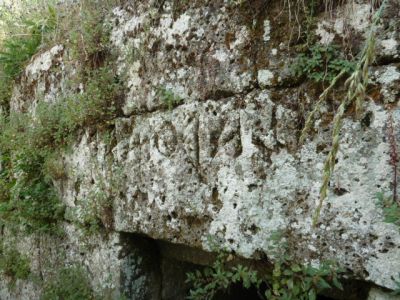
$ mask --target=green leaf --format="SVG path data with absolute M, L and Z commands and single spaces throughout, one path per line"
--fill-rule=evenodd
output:
M 327 289 L 331 289 L 331 287 L 323 278 L 319 278 L 318 283 L 318 287 L 322 290 Z
M 314 289 L 310 289 L 312 290 L 309 290 L 308 295 L 309 300 L 316 300 L 316 293 Z
M 303 269 L 297 264 L 295 264 L 291 266 L 291 270 L 296 273 L 301 271 Z
M 335 276 L 332 281 L 333 285 L 337 288 L 343 291 L 343 287 L 341 283 L 340 282 Z

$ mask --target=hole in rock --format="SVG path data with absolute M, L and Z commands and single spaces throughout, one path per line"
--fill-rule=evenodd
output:
M 348 190 L 345 189 L 340 187 L 335 187 L 334 190 L 335 195 L 340 196 L 344 195 L 344 194 L 348 193 Z
M 244 288 L 241 284 L 234 284 L 226 291 L 217 293 L 212 299 L 215 300 L 244 300 L 242 299 L 254 300 L 263 299 L 259 297 L 259 296 L 256 288 L 252 286 L 248 289 Z
M 243 299 L 249 300 L 253 300 L 266 299 L 260 296 L 263 294 L 260 295 L 256 287 L 252 286 L 248 289 L 244 288 L 241 284 L 233 284 L 228 290 L 219 292 L 211 299 L 214 300 L 245 300 Z M 326 297 L 328 296 L 318 295 L 316 300 L 332 300 L 335 298 Z
M 370 112 L 367 112 L 361 121 L 362 126 L 368 127 L 370 126 L 373 119 L 373 112 L 369 111 Z
M 145 293 L 149 299 L 177 300 L 186 299 L 192 286 L 187 281 L 188 272 L 192 273 L 197 270 L 202 271 L 207 266 L 211 266 L 215 261 L 216 253 L 211 253 L 179 244 L 175 244 L 160 240 L 155 240 L 145 236 L 129 233 L 121 233 L 121 251 L 118 256 L 122 263 L 121 274 L 121 291 L 127 299 L 137 299 L 138 293 Z M 370 286 L 367 282 L 358 281 L 353 279 L 341 280 L 345 291 L 335 290 L 328 290 L 317 296 L 316 300 L 367 300 Z M 259 296 L 267 289 L 266 284 L 262 284 L 259 290 L 253 286 L 246 289 L 241 283 L 231 284 L 227 290 L 216 292 L 212 300 L 251 300 L 266 299 Z M 232 266 L 237 263 L 254 268 L 261 272 L 271 267 L 259 261 L 252 261 L 241 258 L 234 258 L 235 262 L 231 260 Z M 140 283 L 141 290 L 136 289 Z

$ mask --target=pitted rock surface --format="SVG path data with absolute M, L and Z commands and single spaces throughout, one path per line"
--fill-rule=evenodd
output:
M 289 242 L 297 256 L 316 265 L 327 259 L 335 259 L 358 278 L 386 288 L 394 289 L 399 278 L 400 262 L 400 232 L 396 225 L 385 223 L 382 210 L 377 204 L 376 192 L 392 190 L 393 169 L 389 162 L 390 152 L 387 129 L 389 114 L 393 115 L 396 137 L 400 141 L 400 109 L 395 105 L 399 100 L 399 25 L 393 24 L 377 41 L 377 62 L 370 70 L 372 84 L 378 86 L 376 95 L 367 99 L 362 121 L 356 120 L 349 112 L 344 120 L 335 170 L 330 182 L 329 193 L 316 228 L 312 227 L 312 216 L 319 200 L 319 191 L 322 181 L 323 162 L 331 146 L 331 119 L 340 99 L 328 103 L 316 117 L 315 128 L 303 146 L 298 141 L 305 118 L 317 100 L 318 90 L 294 78 L 289 68 L 295 58 L 289 44 L 292 38 L 288 31 L 289 25 L 276 17 L 282 8 L 278 2 L 257 0 L 236 9 L 225 1 L 174 5 L 167 0 L 161 8 L 151 1 L 141 1 L 114 8 L 110 14 L 112 46 L 118 57 L 118 70 L 127 90 L 123 109 L 124 115 L 117 119 L 110 138 L 106 140 L 101 133 L 88 128 L 62 158 L 66 171 L 66 177 L 55 181 L 70 221 L 82 219 L 88 207 L 96 206 L 99 199 L 92 196 L 99 191 L 111 199 L 113 210 L 103 218 L 114 238 L 107 240 L 100 238 L 94 252 L 81 255 L 94 274 L 101 274 L 100 265 L 107 269 L 115 259 L 115 268 L 122 267 L 121 258 L 114 254 L 121 251 L 118 241 L 121 233 L 143 234 L 152 238 L 211 251 L 210 237 L 220 245 L 246 258 L 259 259 L 269 254 L 271 235 L 278 230 L 290 231 Z M 40 94 L 44 94 L 44 101 L 60 101 L 67 79 L 75 75 L 75 67 L 63 67 L 69 53 L 60 45 L 33 58 L 13 96 L 12 109 L 16 111 L 27 109 L 33 113 Z M 345 7 L 336 7 L 329 22 L 321 21 L 315 34 L 327 45 L 350 30 L 362 38 L 366 35 L 371 7 L 366 3 L 356 3 L 355 13 L 339 14 Z M 184 99 L 171 110 L 167 109 L 160 93 L 163 88 Z M 65 250 L 68 257 L 80 251 Z M 98 277 L 99 284 L 105 284 L 106 279 Z M 69 240 L 64 243 L 76 245 L 75 241 Z M 76 235 L 68 231 L 68 239 Z M 126 257 L 125 265 L 133 262 Z

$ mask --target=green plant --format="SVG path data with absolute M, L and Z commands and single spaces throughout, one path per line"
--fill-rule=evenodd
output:
M 318 266 L 314 266 L 309 263 L 304 264 L 297 261 L 289 252 L 288 244 L 284 240 L 281 233 L 277 232 L 271 238 L 275 243 L 271 248 L 271 252 L 275 258 L 272 274 L 267 274 L 267 280 L 268 288 L 265 294 L 268 300 L 315 300 L 318 293 L 324 290 L 328 290 L 334 287 L 342 290 L 343 288 L 339 280 L 340 275 L 343 271 L 334 261 L 324 261 Z
M 84 92 L 53 103 L 39 102 L 34 118 L 30 113 L 12 113 L 9 118 L 3 118 L 1 123 L 0 148 L 2 150 L 5 168 L 0 174 L 0 183 L 2 199 L 0 206 L 0 216 L 3 222 L 16 227 L 22 225 L 28 232 L 41 231 L 49 232 L 53 231 L 63 215 L 63 208 L 54 189 L 52 180 L 60 176 L 65 176 L 62 165 L 55 164 L 54 155 L 63 147 L 67 146 L 77 135 L 80 129 L 96 126 L 107 126 L 117 116 L 121 92 L 120 84 L 111 69 L 107 66 L 87 73 Z
M 254 287 L 257 288 L 259 296 L 269 300 L 315 300 L 318 293 L 334 288 L 343 289 L 339 279 L 343 271 L 334 261 L 324 261 L 318 266 L 314 266 L 310 263 L 305 264 L 299 261 L 289 253 L 289 248 L 281 233 L 277 232 L 270 237 L 273 244 L 270 249 L 270 254 L 275 258 L 272 272 L 266 272 L 261 276 L 255 271 L 241 265 L 233 266 L 229 266 L 231 255 L 225 252 L 219 252 L 217 258 L 212 267 L 205 268 L 203 272 L 199 271 L 187 274 L 187 282 L 192 284 L 193 288 L 190 291 L 189 299 L 214 299 L 215 295 L 220 291 L 225 291 L 233 284 L 240 283 L 246 288 Z M 263 294 L 260 288 L 264 289 Z
M 316 82 L 330 82 L 342 71 L 349 75 L 354 70 L 355 64 L 352 62 L 344 58 L 339 46 L 333 45 L 323 45 L 317 43 L 312 46 L 304 53 L 299 54 L 295 63 L 292 68 L 294 75 L 298 77 L 305 77 Z
M 62 14 L 69 19 L 63 24 L 63 28 L 59 27 L 59 34 L 58 39 L 62 41 L 68 40 L 69 46 L 73 58 L 85 63 L 86 67 L 96 68 L 102 65 L 111 51 L 109 45 L 109 39 L 111 27 L 107 21 L 106 16 L 112 6 L 116 5 L 120 2 L 116 0 L 108 0 L 104 1 L 94 0 L 83 0 L 77 5 L 73 5 L 65 6 L 62 10 Z
M 400 206 L 397 201 L 394 200 L 393 197 L 388 197 L 382 192 L 376 194 L 376 196 L 378 200 L 377 205 L 383 209 L 383 213 L 385 218 L 384 221 L 388 223 L 392 223 L 398 226 L 400 226 Z
M 82 267 L 76 266 L 69 266 L 71 267 L 66 267 L 60 270 L 53 280 L 46 282 L 44 286 L 42 295 L 40 300 L 53 300 L 57 299 L 70 300 L 92 300 L 96 299 L 93 289 L 91 287 L 89 279 L 86 272 Z
M 168 109 L 168 110 L 172 110 L 173 107 L 181 103 L 183 100 L 181 97 L 173 93 L 173 91 L 168 89 L 164 87 L 159 87 L 157 90 L 157 96 L 161 97 L 160 98 Z
M 0 75 L 4 80 L 0 80 L 0 101 L 3 108 L 0 125 L 0 148 L 1 156 L 0 187 L 0 223 L 5 224 L 14 229 L 25 229 L 28 233 L 37 232 L 58 233 L 58 224 L 63 218 L 64 208 L 59 200 L 52 180 L 63 179 L 66 175 L 63 164 L 59 159 L 62 149 L 68 146 L 79 135 L 81 130 L 90 127 L 106 129 L 120 113 L 122 89 L 119 80 L 114 71 L 114 66 L 110 63 L 108 47 L 109 27 L 103 25 L 102 21 L 107 12 L 105 8 L 116 1 L 83 0 L 77 5 L 57 6 L 57 11 L 46 1 L 47 10 L 44 14 L 43 3 L 22 3 L 27 12 L 20 11 L 6 12 L 0 5 L 2 16 L 7 15 L 7 35 L 5 39 L 0 40 Z M 49 45 L 60 39 L 79 53 L 74 57 L 87 62 L 78 73 L 77 83 L 83 83 L 84 92 L 66 96 L 54 103 L 39 101 L 34 112 L 7 112 L 13 84 L 31 57 L 45 44 Z M 76 34 L 79 38 L 66 40 L 66 34 Z M 62 29 L 64 23 L 73 24 Z M 63 18 L 65 22 L 60 23 L 58 18 Z
M 99 232 L 101 228 L 112 229 L 113 223 L 113 214 L 112 216 L 113 209 L 111 199 L 107 192 L 101 184 L 96 184 L 90 191 L 87 197 L 82 201 L 80 201 L 78 206 L 75 210 L 71 216 L 71 218 L 77 227 L 82 229 L 85 234 L 89 236 L 95 234 Z
M 10 118 L 3 118 L 1 124 L 0 144 L 1 154 L 1 162 L 2 168 L 0 178 L 1 193 L 0 204 L 0 220 L 2 224 L 6 224 L 13 229 L 23 229 L 30 233 L 35 231 L 44 232 L 55 232 L 59 221 L 62 217 L 63 213 L 63 207 L 53 189 L 51 180 L 48 179 L 43 172 L 42 166 L 45 161 L 48 151 L 46 148 L 34 147 L 34 140 L 31 135 L 33 128 L 28 126 L 29 119 L 25 116 L 13 114 Z
M 112 230 L 114 225 L 114 214 L 113 199 L 118 198 L 121 193 L 123 193 L 125 181 L 123 170 L 120 166 L 113 166 L 111 161 L 106 172 L 96 174 L 97 181 L 91 188 L 89 192 L 85 198 L 78 201 L 76 209 L 70 212 L 69 218 L 88 235 L 96 233 L 102 228 L 108 231 Z M 92 163 L 97 164 L 94 160 Z M 99 170 L 102 168 L 94 168 Z
M 233 284 L 240 283 L 247 289 L 253 286 L 259 288 L 261 281 L 258 277 L 257 272 L 249 269 L 250 268 L 240 265 L 229 267 L 227 265 L 229 254 L 226 252 L 220 252 L 217 257 L 213 265 L 204 269 L 203 272 L 198 270 L 193 273 L 188 273 L 186 282 L 192 284 L 193 286 L 187 299 L 198 300 L 208 300 L 213 299 L 217 292 L 226 290 Z
M 2 42 L 0 54 L 0 65 L 4 77 L 14 79 L 21 73 L 22 69 L 26 63 L 37 51 L 42 41 L 44 34 L 55 29 L 57 16 L 54 7 L 49 6 L 46 14 L 43 14 L 44 18 L 40 19 L 22 19 L 21 23 L 14 25 L 23 28 L 22 32 L 12 33 Z
M 0 272 L 9 279 L 9 284 L 10 288 L 14 287 L 17 280 L 27 280 L 31 272 L 30 269 L 30 262 L 28 258 L 20 253 L 15 247 L 6 247 L 2 244 L 0 244 Z
M 7 32 L 6 38 L 0 41 L 0 104 L 5 110 L 9 110 L 9 101 L 11 94 L 13 82 L 21 73 L 23 68 L 29 60 L 38 50 L 45 36 L 55 29 L 57 16 L 54 7 L 49 5 L 45 13 L 41 12 L 41 16 L 22 16 L 19 22 L 8 22 L 5 29 Z
M 342 121 L 347 107 L 354 103 L 357 116 L 359 116 L 361 111 L 369 78 L 368 73 L 370 64 L 373 62 L 375 55 L 375 45 L 377 25 L 388 0 L 384 0 L 379 9 L 374 16 L 363 50 L 357 63 L 353 71 L 345 82 L 345 86 L 347 90 L 347 94 L 342 101 L 334 117 L 332 135 L 332 147 L 325 160 L 323 171 L 323 181 L 320 190 L 320 199 L 315 211 L 313 218 L 313 226 L 316 226 L 320 215 L 323 203 L 327 196 L 330 179 L 335 167 L 336 157 L 339 150 L 340 132 L 342 125 Z M 345 74 L 346 70 L 341 70 L 331 81 L 330 85 L 321 95 L 314 109 L 308 116 L 303 130 L 301 134 L 300 141 L 304 141 L 305 137 L 310 129 L 315 114 L 320 108 L 321 103 L 326 100 L 328 94 L 341 77 Z

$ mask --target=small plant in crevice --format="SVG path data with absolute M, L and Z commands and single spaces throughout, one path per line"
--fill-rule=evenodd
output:
M 332 146 L 324 162 L 322 184 L 320 188 L 320 198 L 313 216 L 313 226 L 317 225 L 324 200 L 327 198 L 330 179 L 335 167 L 336 159 L 340 144 L 340 133 L 342 126 L 342 121 L 347 108 L 354 103 L 357 118 L 360 116 L 364 100 L 366 96 L 366 89 L 369 82 L 369 67 L 373 62 L 375 55 L 375 45 L 377 25 L 388 0 L 384 0 L 376 13 L 370 26 L 370 30 L 366 40 L 364 48 L 361 53 L 356 65 L 353 71 L 345 82 L 347 92 L 338 109 L 334 116 L 333 122 L 332 139 Z M 300 143 L 303 143 L 310 129 L 311 129 L 315 114 L 319 111 L 323 102 L 327 100 L 327 96 L 341 78 L 346 74 L 346 70 L 342 69 L 331 81 L 329 85 L 320 96 L 318 101 L 311 112 L 308 116 L 301 134 Z
M 172 109 L 183 101 L 183 99 L 179 96 L 175 94 L 174 93 L 173 91 L 164 87 L 158 87 L 157 90 L 157 96 L 160 97 L 160 98 L 168 110 L 172 110 Z
M 384 221 L 388 223 L 392 223 L 400 227 L 400 206 L 397 201 L 394 201 L 393 196 L 386 196 L 385 193 L 381 192 L 376 195 L 378 201 L 377 202 L 378 206 L 382 208 L 384 217 Z
M 400 227 L 400 202 L 397 196 L 397 186 L 398 182 L 397 177 L 397 168 L 399 159 L 397 149 L 397 142 L 394 129 L 394 124 L 393 120 L 392 111 L 390 111 L 387 122 L 387 134 L 390 150 L 390 156 L 389 163 L 392 167 L 393 172 L 392 185 L 392 195 L 388 196 L 383 192 L 377 193 L 378 206 L 382 208 L 384 216 L 384 221 L 388 223 L 392 223 Z
M 292 68 L 294 75 L 298 77 L 304 77 L 318 83 L 321 82 L 331 82 L 342 70 L 346 74 L 350 74 L 354 70 L 355 64 L 343 57 L 339 47 L 335 45 L 323 45 L 317 43 L 309 48 L 306 53 L 300 53 Z
M 384 221 L 388 223 L 392 223 L 400 227 L 400 202 L 397 195 L 397 186 L 398 182 L 397 177 L 397 168 L 399 159 L 397 149 L 397 142 L 394 129 L 394 124 L 393 120 L 392 111 L 390 111 L 388 116 L 387 125 L 387 136 L 389 144 L 390 150 L 390 156 L 389 163 L 392 167 L 393 172 L 392 185 L 392 194 L 389 196 L 383 192 L 379 192 L 376 196 L 378 201 L 377 202 L 378 206 L 382 208 L 384 217 Z
M 9 288 L 14 288 L 17 280 L 24 280 L 28 279 L 31 273 L 30 268 L 30 262 L 28 258 L 20 253 L 15 247 L 10 246 L 6 246 L 2 243 L 0 246 L 0 271 L 9 281 Z
M 79 202 L 79 208 L 75 210 L 74 215 L 72 218 L 77 226 L 83 230 L 85 234 L 90 235 L 94 234 L 99 232 L 102 227 L 109 231 L 112 230 L 114 221 L 113 218 L 113 208 L 112 195 L 109 194 L 103 182 L 100 178 L 100 182 L 95 185 L 90 191 L 87 197 Z
M 90 235 L 99 233 L 101 229 L 105 229 L 106 233 L 112 231 L 114 227 L 114 200 L 124 193 L 125 177 L 122 167 L 113 165 L 110 160 L 106 171 L 95 175 L 96 181 L 91 188 L 86 197 L 79 200 L 75 209 L 69 212 L 70 213 L 68 217 L 70 219 L 75 223 L 77 227 L 81 228 L 85 234 Z M 99 166 L 93 169 L 97 170 L 103 169 Z M 92 164 L 96 164 L 96 162 L 92 162 Z

